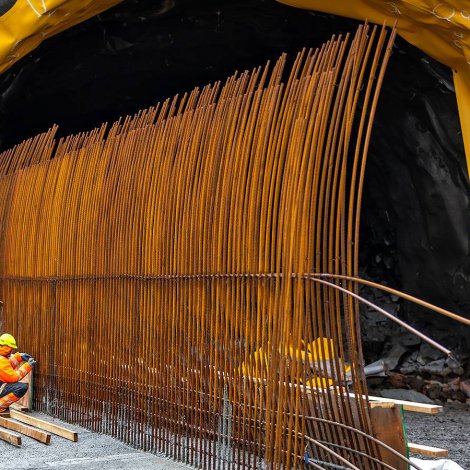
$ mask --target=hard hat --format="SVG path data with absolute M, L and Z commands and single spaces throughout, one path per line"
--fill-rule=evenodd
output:
M 15 338 L 11 335 L 6 333 L 0 336 L 0 346 L 7 346 L 12 348 L 13 349 L 17 349 L 17 346 Z

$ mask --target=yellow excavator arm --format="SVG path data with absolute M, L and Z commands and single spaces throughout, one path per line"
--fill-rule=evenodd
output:
M 356 19 L 363 21 L 368 20 L 374 23 L 392 25 L 396 22 L 398 34 L 433 58 L 450 67 L 453 71 L 456 94 L 464 143 L 467 157 L 467 167 L 470 174 L 470 5 L 468 0 L 394 0 L 390 1 L 372 0 L 276 0 L 281 3 L 304 9 L 319 11 Z

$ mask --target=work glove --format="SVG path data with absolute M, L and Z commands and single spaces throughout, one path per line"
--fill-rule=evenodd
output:
M 28 364 L 32 367 L 34 367 L 35 366 L 37 362 L 34 358 L 30 357 L 27 362 L 28 362 Z
M 31 357 L 32 356 L 26 353 L 20 353 L 21 357 L 23 361 L 28 361 Z

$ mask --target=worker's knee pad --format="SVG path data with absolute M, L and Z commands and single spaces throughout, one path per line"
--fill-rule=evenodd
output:
M 26 393 L 28 389 L 28 384 L 20 382 L 15 382 L 17 383 L 8 383 L 4 388 L 0 396 L 4 396 L 10 393 L 13 393 L 16 397 L 20 398 L 24 396 Z
M 16 391 L 13 392 L 16 396 L 20 398 L 24 396 L 28 390 L 29 387 L 28 384 L 20 382 L 19 382 L 15 385 L 17 385 Z

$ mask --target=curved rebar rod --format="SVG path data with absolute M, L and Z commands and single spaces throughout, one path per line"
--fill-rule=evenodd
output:
M 303 416 L 304 419 L 309 420 L 320 422 L 349 430 L 364 437 L 369 440 L 374 442 L 381 447 L 392 453 L 399 458 L 404 461 L 409 465 L 419 470 L 423 470 L 422 468 L 406 457 L 401 454 L 397 451 L 388 445 L 384 443 L 378 439 L 353 427 L 340 423 L 335 422 L 321 418 L 310 416 Z
M 314 462 L 309 461 L 308 464 L 314 468 L 321 470 L 325 470 L 325 467 L 321 467 L 321 466 Z
M 333 37 L 316 50 L 302 50 L 288 68 L 285 54 L 275 63 L 233 75 L 225 81 L 199 88 L 106 126 L 55 141 L 55 128 L 0 154 L 0 293 L 5 305 L 3 323 L 37 359 L 35 406 L 96 431 L 105 432 L 145 450 L 158 450 L 198 468 L 213 469 L 230 459 L 232 467 L 255 468 L 261 460 L 276 469 L 299 467 L 309 424 L 302 415 L 319 416 L 347 424 L 370 435 L 372 428 L 365 391 L 357 301 L 304 276 L 308 271 L 355 274 L 358 215 L 362 178 L 371 126 L 394 32 L 387 46 L 387 29 L 364 24 L 352 35 Z M 355 468 L 380 469 L 378 444 L 349 429 L 320 425 L 315 436 L 320 461 L 335 453 Z M 322 396 L 308 395 L 300 385 L 306 382 L 344 384 L 345 357 L 349 361 L 354 402 L 335 388 L 326 388 Z M 323 369 L 309 370 L 306 345 L 317 344 L 316 356 Z M 350 450 L 322 448 L 322 442 L 339 443 L 373 457 L 372 461 Z
M 335 458 L 343 463 L 348 467 L 354 470 L 361 470 L 361 469 L 354 465 L 346 459 L 337 453 L 330 449 L 319 441 L 309 436 L 304 436 L 304 439 L 314 444 L 319 448 L 322 449 Z
M 397 470 L 383 461 L 380 460 L 365 453 L 355 449 L 338 444 L 324 441 L 318 441 L 323 444 L 338 448 L 346 451 L 349 452 L 360 455 L 360 456 L 379 464 L 380 465 L 390 470 Z
M 325 470 L 331 468 L 335 470 L 347 470 L 348 467 L 343 466 L 330 463 L 325 463 L 325 462 L 313 459 L 308 460 L 308 465 L 312 466 L 315 468 L 319 468 L 323 470 Z M 320 467 L 318 464 L 320 463 L 324 465 L 324 467 Z
M 308 275 L 314 277 L 338 279 L 351 281 L 378 289 L 392 294 L 410 301 L 416 304 L 453 319 L 457 321 L 470 326 L 470 319 L 463 317 L 452 312 L 415 297 L 403 292 L 375 282 L 357 277 L 336 274 L 322 273 L 312 273 Z
M 405 322 L 394 316 L 393 315 L 364 298 L 342 287 L 330 282 L 320 279 L 310 278 L 315 282 L 325 285 L 338 290 L 349 296 L 353 297 L 363 304 L 367 305 L 410 332 L 419 337 L 432 346 L 445 354 L 450 358 L 453 357 L 453 352 L 449 350 L 435 341 L 409 325 Z

